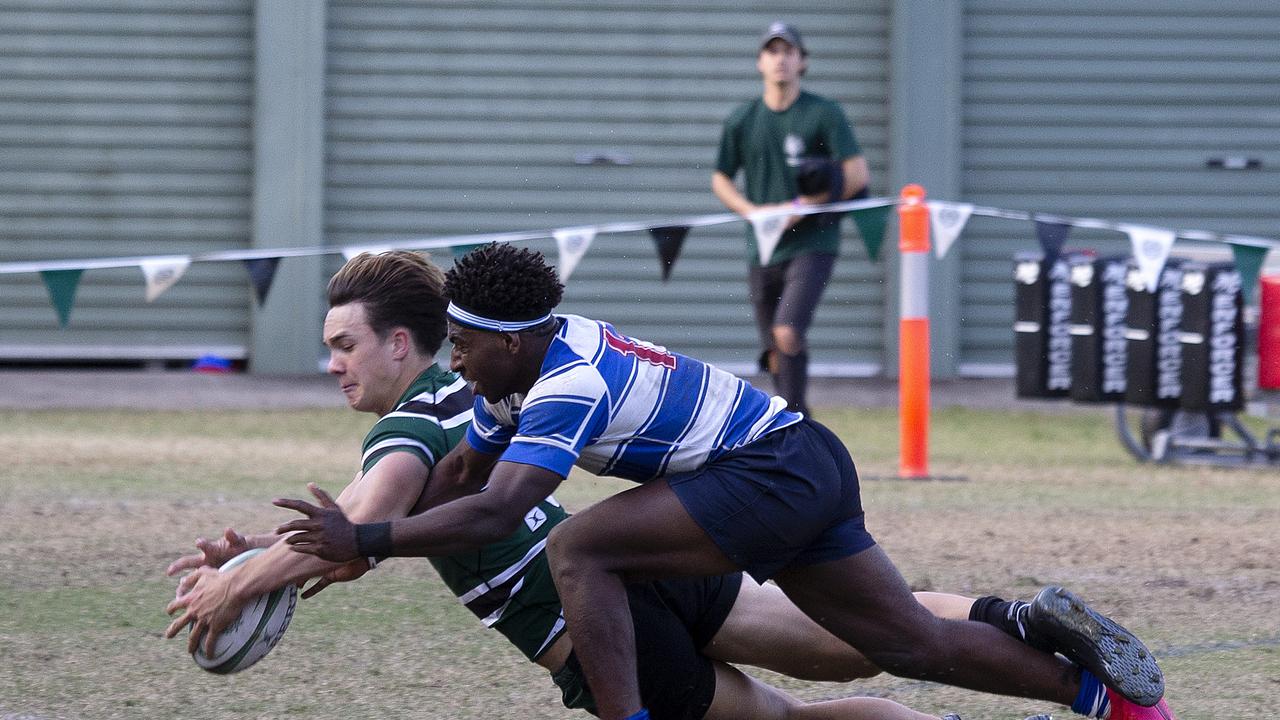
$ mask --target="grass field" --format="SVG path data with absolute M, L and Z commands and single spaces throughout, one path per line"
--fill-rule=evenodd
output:
M 281 645 L 257 667 L 234 677 L 201 672 L 184 652 L 185 641 L 160 639 L 175 584 L 162 570 L 200 535 L 213 535 L 228 525 L 250 532 L 271 528 L 290 514 L 268 505 L 272 496 L 302 497 L 307 480 L 336 491 L 354 474 L 359 441 L 372 418 L 339 409 L 290 412 L 0 412 L 0 718 L 333 718 L 398 717 L 419 719 L 588 717 L 559 707 L 557 691 L 541 669 L 528 664 L 457 604 L 423 561 L 395 560 L 356 584 L 333 588 L 301 605 Z M 1121 452 L 1103 411 L 1055 414 L 947 409 L 935 412 L 932 463 L 937 474 L 965 476 L 966 482 L 865 481 L 868 525 L 915 588 L 1028 597 L 1044 584 L 1064 583 L 1138 632 L 1162 659 L 1170 703 L 1182 719 L 1273 717 L 1280 686 L 1280 472 L 1140 467 Z M 929 712 L 957 711 L 967 719 L 1018 718 L 1031 711 L 1064 709 L 887 677 L 840 686 L 793 682 L 761 672 L 803 698 L 826 698 L 858 693 L 888 696 Z M 891 476 L 896 469 L 896 416 L 889 410 L 826 410 L 821 417 L 845 439 L 865 476 Z M 577 474 L 557 494 L 571 508 L 580 508 L 621 485 Z

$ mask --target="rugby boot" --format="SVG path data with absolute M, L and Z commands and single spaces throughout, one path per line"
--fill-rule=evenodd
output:
M 1115 690 L 1107 688 L 1110 708 L 1108 720 L 1176 720 L 1175 716 L 1162 697 L 1152 706 L 1148 707 L 1139 705 L 1127 700 Z
M 1106 686 L 1134 704 L 1147 708 L 1157 705 L 1164 693 L 1164 677 L 1153 656 L 1135 636 L 1117 623 L 1094 610 L 1067 589 L 1051 585 L 1040 591 L 1032 601 L 1028 614 L 1028 627 L 1053 641 L 1055 650 L 1088 670 Z

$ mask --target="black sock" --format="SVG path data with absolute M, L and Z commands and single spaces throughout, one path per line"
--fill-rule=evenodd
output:
M 788 403 L 788 410 L 807 413 L 806 397 L 808 380 L 808 355 L 806 351 L 791 356 L 779 351 L 774 354 L 777 366 L 776 385 L 779 393 Z
M 970 609 L 969 620 L 985 623 L 994 626 L 1012 637 L 1040 651 L 1052 654 L 1055 650 L 1054 644 L 1047 638 L 1042 637 L 1028 626 L 1027 619 L 1027 611 L 1030 604 L 1023 601 L 1006 601 L 996 596 L 985 596 L 977 599 Z

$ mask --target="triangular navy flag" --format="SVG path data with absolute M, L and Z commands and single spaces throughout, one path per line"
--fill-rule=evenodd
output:
M 690 226 L 663 226 L 649 229 L 655 243 L 661 264 L 661 275 L 664 282 L 668 281 L 675 262 L 681 251 L 684 240 L 690 230 Z
M 1071 229 L 1070 225 L 1062 223 L 1035 219 L 1035 229 L 1037 237 L 1042 249 L 1046 266 L 1051 265 L 1058 257 Z
M 64 327 L 68 324 L 70 312 L 72 308 L 79 281 L 83 271 L 81 268 L 72 270 L 51 270 L 41 271 L 40 275 L 50 295 L 59 318 L 60 325 Z
M 281 258 L 258 258 L 256 259 L 246 259 L 242 261 L 245 266 L 251 280 L 259 306 L 264 305 Z

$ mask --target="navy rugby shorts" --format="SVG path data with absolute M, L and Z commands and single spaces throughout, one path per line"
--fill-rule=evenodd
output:
M 627 585 L 628 598 L 635 631 L 638 676 L 641 698 L 654 720 L 701 720 L 712 703 L 716 684 L 713 662 L 700 652 L 720 629 L 735 603 L 741 587 L 742 574 L 734 574 L 701 578 L 684 578 Z M 584 709 L 595 714 L 595 704 L 576 656 L 571 653 L 564 667 L 551 676 L 561 690 L 563 703 L 569 708 Z
M 691 516 L 733 562 L 762 583 L 784 568 L 816 564 L 851 556 L 876 544 L 865 528 L 856 469 L 843 443 L 827 428 L 807 418 L 798 423 L 773 432 L 756 441 L 729 452 L 697 470 L 665 478 Z

